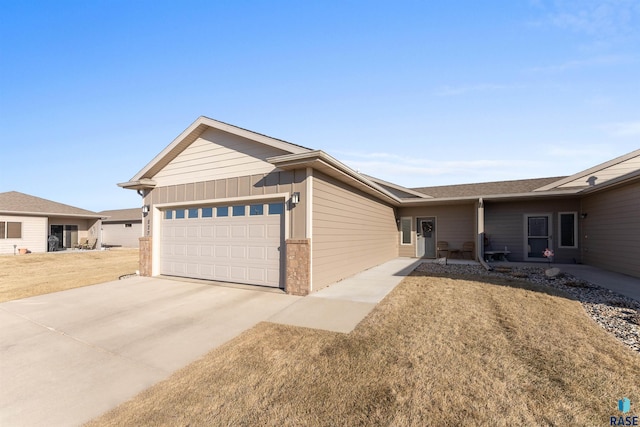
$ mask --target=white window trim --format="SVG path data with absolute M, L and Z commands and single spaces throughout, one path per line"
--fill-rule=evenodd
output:
M 569 248 L 574 249 L 578 248 L 578 212 L 574 211 L 569 211 L 565 212 L 558 212 L 558 248 Z M 574 231 L 573 229 L 574 236 L 574 245 L 570 246 L 562 246 L 562 227 L 561 216 L 570 214 L 574 216 L 574 225 L 573 223 Z
M 400 244 L 403 246 L 409 246 L 413 245 L 413 232 L 412 228 L 413 224 L 413 217 L 401 217 L 400 220 Z M 405 219 L 409 221 L 410 228 L 409 235 L 409 243 L 404 243 L 403 240 L 403 228 L 402 223 Z

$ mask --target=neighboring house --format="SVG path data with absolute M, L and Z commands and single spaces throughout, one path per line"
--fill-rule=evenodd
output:
M 95 243 L 96 248 L 100 246 L 101 215 L 97 213 L 18 192 L 12 191 L 0 193 L 0 254 L 9 254 L 14 253 L 19 249 L 25 249 L 31 252 L 48 252 L 48 237 L 55 236 L 58 241 L 58 248 L 63 249 L 76 247 L 82 238 Z
M 140 208 L 134 208 L 130 209 L 109 210 L 98 212 L 103 216 L 102 225 L 102 247 L 128 247 L 135 248 L 139 247 L 139 239 L 142 235 L 142 213 Z
M 640 277 L 640 246 L 637 241 L 640 234 L 640 150 L 572 176 L 476 184 L 409 189 L 358 173 L 325 153 L 259 134 L 201 116 L 129 181 L 118 185 L 138 191 L 149 214 L 143 220 L 144 236 L 141 240 L 141 272 L 145 275 L 167 275 L 280 287 L 293 294 L 303 295 L 399 256 L 434 258 L 442 255 L 438 241 L 448 241 L 449 255 L 458 254 L 481 260 L 490 252 L 506 252 L 511 261 L 546 261 L 542 254 L 547 247 L 555 251 L 555 262 L 582 262 Z M 470 245 L 474 247 L 467 253 L 456 252 Z

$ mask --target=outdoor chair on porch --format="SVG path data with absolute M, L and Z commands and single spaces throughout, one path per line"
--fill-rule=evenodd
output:
M 466 258 L 465 254 L 469 254 L 469 259 L 473 259 L 474 249 L 475 251 L 475 245 L 473 241 L 467 241 L 469 242 L 464 242 L 461 250 L 462 254 L 462 258 Z
M 91 250 L 95 249 L 97 241 L 97 239 L 89 239 L 87 243 L 82 246 L 81 249 L 90 250 Z
M 72 247 L 75 249 L 83 249 L 84 247 L 84 246 L 88 245 L 88 238 L 81 238 L 79 242 Z
M 449 243 L 446 241 L 438 241 L 437 244 L 437 256 L 438 258 L 442 257 L 441 254 L 443 252 L 446 254 L 443 256 L 447 258 L 452 257 L 459 257 L 461 251 L 458 249 L 452 249 L 449 247 Z

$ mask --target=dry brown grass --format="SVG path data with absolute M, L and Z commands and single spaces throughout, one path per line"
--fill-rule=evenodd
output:
M 0 257 L 0 302 L 23 298 L 115 280 L 122 275 L 134 273 L 138 268 L 138 249 L 119 249 L 117 250 L 57 253 L 36 253 L 16 256 L 10 255 Z
M 289 426 L 382 425 L 417 426 L 440 425 L 609 425 L 609 416 L 617 416 L 616 401 L 624 396 L 640 403 L 640 358 L 590 320 L 578 302 L 544 291 L 516 279 L 494 279 L 486 283 L 470 278 L 453 278 L 414 276 L 406 278 L 350 335 L 266 323 L 262 323 L 107 414 L 93 421 L 90 426 L 282 425 Z

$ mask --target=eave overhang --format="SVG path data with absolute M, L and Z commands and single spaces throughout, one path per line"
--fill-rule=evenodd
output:
M 536 200 L 541 198 L 577 196 L 581 190 L 570 189 L 572 190 L 565 190 L 542 192 L 532 192 L 512 194 L 490 195 L 479 195 L 459 197 L 438 198 L 426 199 L 401 199 L 402 206 L 408 207 L 410 206 L 443 205 L 460 204 L 473 203 L 481 199 L 485 201 L 493 201 L 498 202 L 515 201 Z
M 155 188 L 156 184 L 155 180 L 149 179 L 139 179 L 141 180 L 136 180 L 123 183 L 118 183 L 117 185 L 122 188 L 126 189 L 139 190 L 149 190 Z
M 397 197 L 378 185 L 324 152 L 320 150 L 310 151 L 310 152 L 272 157 L 266 160 L 281 170 L 287 170 L 305 168 L 309 167 L 319 171 L 394 206 L 400 206 L 402 202 L 400 198 Z
M 82 214 L 69 214 L 65 213 L 45 212 L 16 211 L 6 211 L 0 210 L 0 214 L 10 216 L 29 216 L 48 217 L 67 218 L 90 219 L 101 219 L 106 218 L 102 215 Z

